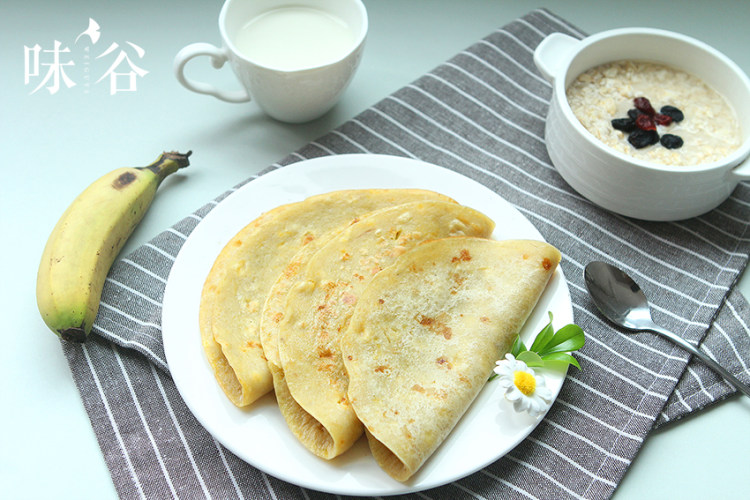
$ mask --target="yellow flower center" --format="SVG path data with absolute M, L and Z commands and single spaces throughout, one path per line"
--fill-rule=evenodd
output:
M 529 373 L 521 371 L 514 371 L 514 385 L 518 388 L 520 392 L 527 396 L 529 396 L 534 393 L 536 385 L 535 377 Z

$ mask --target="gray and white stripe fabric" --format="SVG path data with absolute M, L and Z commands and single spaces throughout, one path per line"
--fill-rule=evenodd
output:
M 548 33 L 558 31 L 581 37 L 583 33 L 547 10 L 537 10 L 497 30 L 406 87 L 389 96 L 345 124 L 268 168 L 273 170 L 303 159 L 345 153 L 377 153 L 412 157 L 455 170 L 486 185 L 516 206 L 563 255 L 562 267 L 569 282 L 576 322 L 586 331 L 588 342 L 578 355 L 583 371 L 571 369 L 556 403 L 532 435 L 503 458 L 483 470 L 447 486 L 415 494 L 413 498 L 608 498 L 652 429 L 703 408 L 734 393 L 734 389 L 680 349 L 651 334 L 626 335 L 602 321 L 586 294 L 581 273 L 591 260 L 605 260 L 621 266 L 638 281 L 652 300 L 655 320 L 703 348 L 747 383 L 750 379 L 750 306 L 733 287 L 747 262 L 750 243 L 750 185 L 741 184 L 726 203 L 708 214 L 681 222 L 659 223 L 636 221 L 601 210 L 569 188 L 550 163 L 543 140 L 545 117 L 552 89 L 533 67 L 533 50 Z M 212 438 L 192 416 L 171 381 L 161 342 L 161 302 L 169 270 L 181 246 L 199 222 L 230 190 L 117 262 L 109 276 L 94 334 L 87 344 L 63 346 L 119 494 L 124 498 L 328 498 L 327 494 L 306 490 L 269 476 L 236 458 Z

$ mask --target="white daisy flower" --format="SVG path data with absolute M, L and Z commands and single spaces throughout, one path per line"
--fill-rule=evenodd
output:
M 516 360 L 512 354 L 507 353 L 504 360 L 497 361 L 494 371 L 498 376 L 498 382 L 505 390 L 505 397 L 514 404 L 514 409 L 518 412 L 526 411 L 535 418 L 545 412 L 550 406 L 552 399 L 552 393 L 546 386 L 546 382 L 544 376 L 536 376 L 535 372 L 522 361 Z

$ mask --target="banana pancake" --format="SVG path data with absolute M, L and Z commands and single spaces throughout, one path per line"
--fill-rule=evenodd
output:
M 281 373 L 274 375 L 274 385 L 280 409 L 291 430 L 310 451 L 323 458 L 330 459 L 346 451 L 362 435 L 363 427 L 351 407 L 346 394 L 347 381 L 339 346 L 339 340 L 347 326 L 359 295 L 371 279 L 409 249 L 427 240 L 452 236 L 468 236 L 489 237 L 494 227 L 492 220 L 474 209 L 441 201 L 423 201 L 407 203 L 368 214 L 342 231 L 335 234 L 308 259 L 287 294 L 277 333 L 277 346 Z
M 499 241 L 475 238 L 451 238 L 425 243 L 408 252 L 372 279 L 360 296 L 347 330 L 339 343 L 348 377 L 348 397 L 355 413 L 364 425 L 371 450 L 378 464 L 395 479 L 405 482 L 417 471 L 451 431 L 487 381 L 497 360 L 502 358 L 531 313 L 560 261 L 560 251 L 545 242 L 522 240 Z
M 347 223 L 362 214 L 385 207 L 415 200 L 428 199 L 451 200 L 445 196 L 431 191 L 411 189 L 369 189 L 365 190 L 344 190 L 313 196 L 299 202 L 283 205 L 264 213 L 237 233 L 221 251 L 207 277 L 202 291 L 199 320 L 204 351 L 219 383 L 225 393 L 234 404 L 240 407 L 248 405 L 271 390 L 273 385 L 259 336 L 258 326 L 265 298 L 271 286 L 293 256 L 304 246 L 331 229 Z

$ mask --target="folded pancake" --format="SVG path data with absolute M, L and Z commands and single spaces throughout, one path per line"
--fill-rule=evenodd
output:
M 293 257 L 302 247 L 333 228 L 346 224 L 358 216 L 381 208 L 415 200 L 430 199 L 451 200 L 445 196 L 431 191 L 407 189 L 375 189 L 371 190 L 344 190 L 313 196 L 302 201 L 280 206 L 263 214 L 237 233 L 221 251 L 207 277 L 202 291 L 199 321 L 204 351 L 220 385 L 231 401 L 239 407 L 248 405 L 271 390 L 273 385 L 259 336 L 258 326 L 265 298 L 271 286 Z
M 348 397 L 356 415 L 364 424 L 372 453 L 380 466 L 396 480 L 405 481 L 415 473 L 448 435 L 488 380 L 496 361 L 504 356 L 535 306 L 560 261 L 560 252 L 547 243 L 535 241 L 500 241 L 472 238 L 452 238 L 425 243 L 403 255 L 398 261 L 375 276 L 359 297 L 353 317 L 340 342 L 341 352 L 349 378 Z
M 337 227 L 320 236 L 303 247 L 295 254 L 272 286 L 267 295 L 261 317 L 259 329 L 260 338 L 270 371 L 274 377 L 283 375 L 281 369 L 281 363 L 278 350 L 278 335 L 279 325 L 284 316 L 284 310 L 288 292 L 303 276 L 302 272 L 311 257 L 336 235 L 347 228 L 348 223 Z M 274 381 L 274 386 L 279 385 Z
M 371 279 L 409 249 L 424 241 L 452 236 L 469 236 L 489 237 L 494 227 L 492 220 L 474 209 L 437 200 L 409 203 L 367 214 L 341 232 L 334 235 L 308 259 L 287 294 L 282 316 L 278 324 L 277 345 L 282 373 L 274 377 L 277 401 L 290 429 L 311 452 L 328 460 L 346 451 L 362 435 L 363 427 L 352 409 L 346 394 L 347 381 L 339 347 L 340 336 L 346 329 L 359 295 Z

